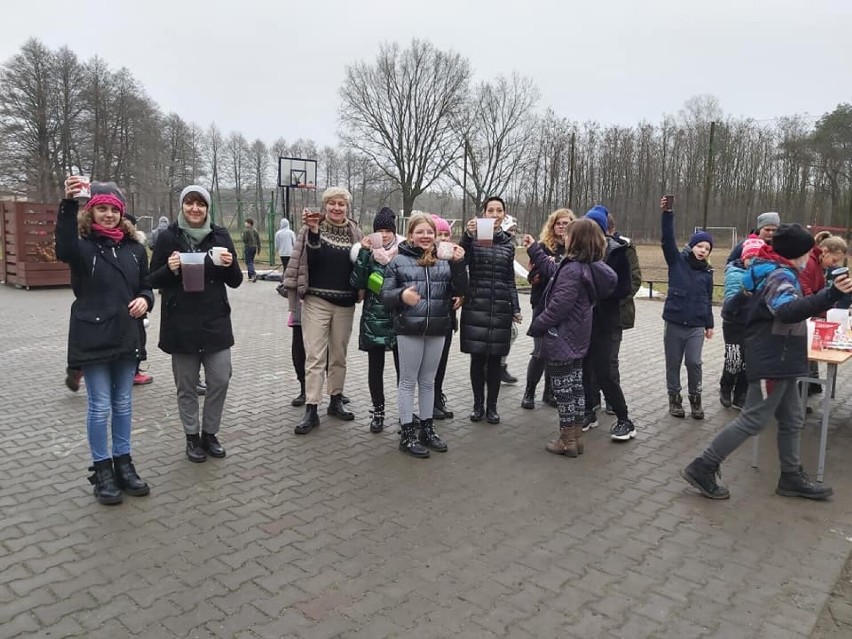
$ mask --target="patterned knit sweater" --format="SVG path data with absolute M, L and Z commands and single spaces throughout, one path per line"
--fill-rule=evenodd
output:
M 350 286 L 350 278 L 353 266 L 350 258 L 352 243 L 348 221 L 341 225 L 334 225 L 326 219 L 321 222 L 317 233 L 307 232 L 307 255 L 310 278 L 307 294 L 316 296 L 339 306 L 354 306 L 357 301 L 357 291 Z

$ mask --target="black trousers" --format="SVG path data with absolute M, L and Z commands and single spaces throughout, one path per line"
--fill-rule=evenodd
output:
M 302 330 L 301 325 L 295 325 L 291 328 L 293 329 L 291 349 L 291 357 L 296 374 L 302 390 L 304 393 L 305 377 L 305 368 L 306 356 L 303 339 Z
M 628 408 L 619 382 L 614 379 L 611 363 L 612 359 L 613 339 L 612 331 L 593 325 L 588 353 L 583 363 L 583 381 L 586 411 L 596 405 L 596 382 L 619 420 L 628 420 Z
M 436 402 L 440 401 L 441 397 L 443 394 L 443 384 L 448 363 L 450 348 L 452 341 L 453 332 L 451 330 L 446 336 L 444 346 L 435 379 L 434 391 L 435 393 Z

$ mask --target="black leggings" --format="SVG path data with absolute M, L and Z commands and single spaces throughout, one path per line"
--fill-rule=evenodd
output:
M 436 402 L 440 401 L 443 391 L 443 385 L 449 356 L 450 348 L 452 341 L 453 332 L 449 331 L 446 337 L 442 354 L 438 369 L 436 373 L 434 389 Z
M 305 369 L 306 355 L 304 346 L 302 330 L 300 325 L 294 325 L 293 328 L 291 350 L 291 355 L 294 368 L 303 392 L 305 383 Z
M 384 378 L 385 358 L 386 348 L 383 346 L 378 346 L 367 351 L 368 355 L 368 384 L 373 406 L 383 406 L 385 403 L 384 386 Z M 399 383 L 399 363 L 398 352 L 396 346 L 392 351 L 394 364 L 396 372 L 397 387 Z
M 500 355 L 487 355 L 471 354 L 470 374 L 475 406 L 485 403 L 487 385 L 487 405 L 492 408 L 496 408 L 501 382 L 501 376 L 502 368 Z

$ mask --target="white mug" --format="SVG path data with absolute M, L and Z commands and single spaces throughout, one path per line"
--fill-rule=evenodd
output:
M 222 255 L 229 252 L 227 248 L 223 247 L 212 247 L 208 252 L 208 254 L 215 266 L 222 266 Z
M 438 242 L 436 250 L 436 258 L 443 260 L 452 260 L 454 251 L 454 245 L 452 242 L 442 241 Z

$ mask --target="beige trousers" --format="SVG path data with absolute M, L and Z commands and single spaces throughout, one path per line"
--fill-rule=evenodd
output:
M 312 295 L 307 295 L 303 300 L 301 321 L 306 360 L 306 403 L 317 405 L 322 401 L 323 384 L 326 374 L 326 363 L 328 368 L 328 395 L 342 394 L 345 382 L 347 349 L 353 325 L 354 307 L 342 307 Z

